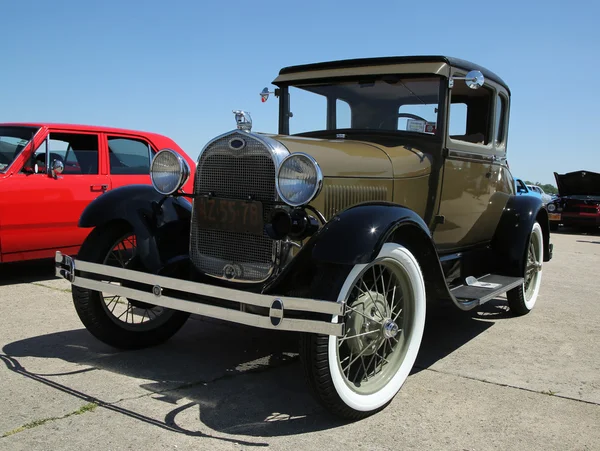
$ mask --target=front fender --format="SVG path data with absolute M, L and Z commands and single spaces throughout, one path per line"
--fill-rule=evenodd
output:
M 384 243 L 393 242 L 403 245 L 411 251 L 420 264 L 425 279 L 428 300 L 452 300 L 429 228 L 418 214 L 407 208 L 396 204 L 381 202 L 375 202 L 356 205 L 336 215 L 309 240 L 268 290 L 272 292 L 278 291 L 301 292 L 304 287 L 308 287 L 322 265 L 340 265 L 350 267 L 371 262 L 377 257 Z
M 431 233 L 422 219 L 413 211 L 405 207 L 390 203 L 380 202 L 360 204 L 343 211 L 335 216 L 311 239 L 313 259 L 323 262 L 338 264 L 348 264 L 352 265 L 368 263 L 376 257 L 384 243 L 390 240 L 400 227 L 416 227 L 431 240 Z
M 170 197 L 166 198 L 149 185 L 127 185 L 103 194 L 88 205 L 83 212 L 79 221 L 79 227 L 98 227 L 103 226 L 113 221 L 124 221 L 130 224 L 136 234 L 137 246 L 142 264 L 151 272 L 156 272 L 162 267 L 165 260 L 178 253 L 187 252 L 189 241 L 189 230 L 191 215 L 191 203 L 182 197 Z
M 550 243 L 548 216 L 540 198 L 532 196 L 511 196 L 506 205 L 492 240 L 492 246 L 498 259 L 498 272 L 504 275 L 522 277 L 524 272 L 525 252 L 528 246 L 531 231 L 535 222 L 539 222 L 542 229 L 544 241 L 544 261 L 549 261 L 552 256 L 552 247 Z

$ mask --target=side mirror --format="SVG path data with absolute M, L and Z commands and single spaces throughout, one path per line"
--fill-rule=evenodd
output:
M 64 171 L 64 165 L 62 161 L 55 159 L 57 160 L 53 160 L 51 169 L 52 173 L 52 176 L 55 178 Z
M 483 86 L 485 79 L 483 75 L 480 71 L 476 70 L 471 70 L 473 71 L 468 72 L 465 77 L 451 77 L 449 81 L 449 87 L 452 88 L 455 80 L 464 80 L 467 86 L 471 89 L 477 89 Z

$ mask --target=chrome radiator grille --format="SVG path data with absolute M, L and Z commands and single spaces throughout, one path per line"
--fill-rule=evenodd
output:
M 198 164 L 195 179 L 194 190 L 195 194 L 211 194 L 217 197 L 233 199 L 251 199 L 263 202 L 263 219 L 267 222 L 277 197 L 275 185 L 275 167 L 269 149 L 259 140 L 246 133 L 236 132 L 217 139 L 205 149 Z M 255 282 L 263 281 L 271 274 L 274 264 L 274 257 L 279 250 L 279 243 L 269 238 L 265 233 L 261 236 L 233 231 L 200 229 L 197 225 L 196 207 L 192 219 L 190 256 L 194 265 L 201 271 L 212 276 L 223 277 L 236 281 Z M 241 150 L 232 150 L 228 144 L 235 137 L 243 138 L 247 145 Z

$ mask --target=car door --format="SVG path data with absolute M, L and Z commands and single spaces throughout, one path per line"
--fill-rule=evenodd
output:
M 37 148 L 19 172 L 14 174 L 9 183 L 4 183 L 2 247 L 3 261 L 51 257 L 56 250 L 71 252 L 77 249 L 91 230 L 77 227 L 78 220 L 85 207 L 109 188 L 109 176 L 100 173 L 99 134 L 56 129 L 51 129 L 45 139 Z M 63 161 L 64 171 L 53 176 L 47 167 L 46 160 L 51 163 L 56 160 Z
M 434 228 L 434 239 L 440 251 L 450 251 L 489 241 L 492 237 L 509 195 L 510 188 L 501 187 L 505 182 L 503 151 L 498 149 L 494 133 L 495 127 L 495 88 L 487 84 L 476 90 L 470 89 L 463 83 L 455 83 L 450 95 L 449 112 L 450 123 L 446 140 L 447 156 L 444 163 L 443 178 L 438 216 L 444 219 Z M 497 112 L 498 118 L 504 113 Z
M 151 184 L 150 174 L 150 165 L 155 151 L 149 141 L 142 137 L 129 135 L 115 134 L 106 134 L 104 137 L 107 143 L 106 147 L 108 150 L 108 164 L 111 183 L 113 188 L 131 184 Z

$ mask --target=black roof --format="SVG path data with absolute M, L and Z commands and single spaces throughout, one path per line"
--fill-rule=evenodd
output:
M 481 71 L 485 78 L 492 80 L 506 88 L 511 93 L 506 83 L 497 75 L 491 71 L 483 67 L 465 60 L 444 56 L 396 56 L 392 57 L 382 57 L 370 58 L 350 59 L 283 67 L 278 74 L 282 75 L 313 70 L 323 70 L 378 65 L 412 63 L 422 63 L 435 62 L 446 63 L 452 66 L 461 68 L 467 71 L 473 70 L 477 70 Z

